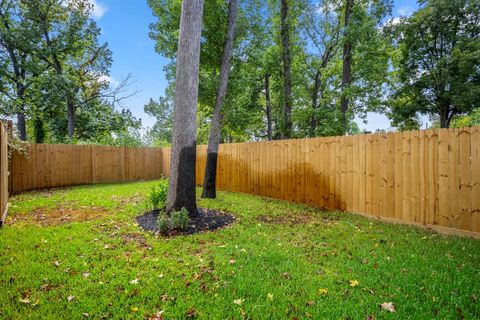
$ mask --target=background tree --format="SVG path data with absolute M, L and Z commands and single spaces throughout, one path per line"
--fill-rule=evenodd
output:
M 236 24 L 237 6 L 237 0 L 230 0 L 228 7 L 228 22 L 224 50 L 220 70 L 220 78 L 216 96 L 207 150 L 207 158 L 203 186 L 202 197 L 207 198 L 216 198 L 216 185 L 215 187 L 217 165 L 218 151 L 221 138 L 222 111 L 222 107 L 227 90 L 229 78 Z
M 19 138 L 24 141 L 27 140 L 27 129 L 26 124 L 27 118 L 31 113 L 31 106 L 29 102 L 29 94 L 33 91 L 29 90 L 36 80 L 36 76 L 41 73 L 43 68 L 40 64 L 38 59 L 33 54 L 35 47 L 38 43 L 39 39 L 39 34 L 35 32 L 30 21 L 26 20 L 24 16 L 24 12 L 17 2 L 12 0 L 1 0 L 0 5 L 0 91 L 2 95 L 0 102 L 1 113 L 8 116 L 16 116 L 17 120 L 17 126 L 19 133 Z
M 174 117 L 169 184 L 166 207 L 167 212 L 184 208 L 188 210 L 191 216 L 197 215 L 195 182 L 196 144 L 196 115 L 198 91 L 200 48 L 200 39 L 202 27 L 203 0 L 183 0 L 182 4 L 176 69 L 176 83 Z
M 418 123 L 418 114 L 437 116 L 442 128 L 448 128 L 456 116 L 468 113 L 480 105 L 480 7 L 479 1 L 465 0 L 454 1 L 440 0 L 421 1 L 422 8 L 413 14 L 410 18 L 404 19 L 396 28 L 396 45 L 400 52 L 400 58 L 398 62 L 397 87 L 392 97 L 393 103 L 389 113 L 393 123 L 400 127 L 406 123 Z

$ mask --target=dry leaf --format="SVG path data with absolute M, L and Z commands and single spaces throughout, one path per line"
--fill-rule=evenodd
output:
M 393 303 L 391 302 L 385 302 L 381 304 L 381 308 L 387 311 L 391 312 L 395 312 L 395 307 Z
M 320 294 L 325 295 L 328 293 L 328 289 L 326 288 L 322 288 L 318 290 Z
M 352 287 L 356 287 L 359 283 L 355 278 L 354 280 L 350 280 L 349 283 L 350 286 Z
M 232 260 L 229 260 L 230 265 L 231 264 L 235 264 L 235 260 L 234 259 L 230 259 Z
M 75 296 L 71 295 L 67 297 L 67 301 L 70 302 L 74 299 Z
M 131 284 L 138 284 L 139 282 L 139 280 L 138 279 L 134 279 L 128 282 Z
M 81 275 L 84 275 L 82 276 L 86 278 L 89 277 L 90 273 L 89 272 L 85 272 Z
M 19 301 L 25 304 L 30 304 L 31 303 L 30 299 L 26 298 L 22 299 L 23 298 L 19 299 Z
M 244 301 L 241 299 L 235 299 L 234 302 L 235 304 L 239 305 Z

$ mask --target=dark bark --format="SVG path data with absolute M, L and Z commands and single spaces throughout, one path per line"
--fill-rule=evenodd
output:
M 272 112 L 271 108 L 270 89 L 270 74 L 267 73 L 265 76 L 265 97 L 266 103 L 265 110 L 267 121 L 267 136 L 269 141 L 273 140 L 272 125 Z
M 291 117 L 293 101 L 292 94 L 291 66 L 290 43 L 290 26 L 288 18 L 288 13 L 289 9 L 288 4 L 288 0 L 281 0 L 281 33 L 282 51 L 283 69 L 284 87 L 284 107 L 283 114 L 284 120 L 283 128 L 281 133 L 283 138 L 287 139 L 292 137 L 292 121 Z
M 440 115 L 440 127 L 443 128 L 448 128 L 450 127 L 450 123 L 454 113 L 451 111 L 449 106 L 447 105 L 443 105 L 439 107 L 440 111 L 441 111 L 439 115 Z
M 35 139 L 35 143 L 44 143 L 45 136 L 45 132 L 44 125 L 42 119 L 37 118 L 35 119 L 34 120 L 34 125 Z
M 315 134 L 316 129 L 318 125 L 318 119 L 316 113 L 318 106 L 318 100 L 321 81 L 320 78 L 321 73 L 318 70 L 315 74 L 314 82 L 314 86 L 312 94 L 312 115 L 310 123 L 310 135 L 312 138 Z
M 68 95 L 66 100 L 67 104 L 67 131 L 69 139 L 73 138 L 75 131 L 75 105 L 73 100 L 70 95 Z
M 220 79 L 215 102 L 207 150 L 207 159 L 203 184 L 202 198 L 216 198 L 216 177 L 218 150 L 221 139 L 221 133 L 222 115 L 221 110 L 225 96 L 227 91 L 229 75 L 230 71 L 236 23 L 237 0 L 230 0 L 228 7 L 228 24 L 225 44 L 220 70 Z
M 169 184 L 166 207 L 167 212 L 186 208 L 191 216 L 197 215 L 195 178 L 196 170 L 196 128 L 197 124 L 196 117 L 198 93 L 200 49 L 200 39 L 202 26 L 203 0 L 183 0 L 182 5 L 176 69 L 176 83 L 174 117 Z
M 26 126 L 26 122 L 24 113 L 20 112 L 18 112 L 17 115 L 17 127 L 19 134 L 19 136 L 20 140 L 25 141 L 27 140 Z
M 341 120 L 343 134 L 346 134 L 348 129 L 348 123 L 347 114 L 349 106 L 349 100 L 347 96 L 345 91 L 350 85 L 352 81 L 351 66 L 351 54 L 352 44 L 349 38 L 348 29 L 349 25 L 350 17 L 354 3 L 354 0 L 346 0 L 345 10 L 344 25 L 346 34 L 345 35 L 346 38 L 344 42 L 343 51 L 343 66 L 341 87 L 342 93 L 340 104 Z

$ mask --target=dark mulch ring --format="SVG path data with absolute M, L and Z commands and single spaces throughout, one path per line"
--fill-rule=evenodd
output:
M 198 208 L 198 214 L 195 218 L 191 218 L 186 229 L 182 231 L 175 230 L 166 235 L 168 236 L 181 235 L 186 235 L 215 230 L 229 225 L 233 223 L 236 217 L 228 213 L 220 211 L 202 208 Z M 160 213 L 160 210 L 154 210 L 145 213 L 142 215 L 135 218 L 140 227 L 146 231 L 152 231 L 159 235 L 160 233 L 157 227 L 157 219 Z

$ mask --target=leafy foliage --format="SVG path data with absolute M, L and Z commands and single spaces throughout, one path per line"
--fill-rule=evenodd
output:
M 17 127 L 23 140 L 28 139 L 35 142 L 67 142 L 74 143 L 79 141 L 115 145 L 144 143 L 137 139 L 133 142 L 142 124 L 127 109 L 116 110 L 122 100 L 130 95 L 125 91 L 129 83 L 129 76 L 115 88 L 107 81 L 112 60 L 112 54 L 106 43 L 99 43 L 100 30 L 96 23 L 90 16 L 93 9 L 91 3 L 86 0 L 35 0 L 27 1 L 5 0 L 0 2 L 0 73 L 0 116 L 17 117 Z
M 149 193 L 147 200 L 148 206 L 152 209 L 157 209 L 161 210 L 161 211 L 165 209 L 168 191 L 168 180 L 162 178 L 157 184 L 152 187 Z
M 186 229 L 188 225 L 190 219 L 188 210 L 184 208 L 180 209 L 182 210 L 174 211 L 168 213 L 161 211 L 157 219 L 157 227 L 161 234 L 167 234 L 173 231 L 182 231 Z
M 423 6 L 409 18 L 404 18 L 396 28 L 396 45 L 400 53 L 400 57 L 397 62 L 398 74 L 397 88 L 393 96 L 394 103 L 390 112 L 390 116 L 397 125 L 409 128 L 417 122 L 418 114 L 423 114 L 439 117 L 441 127 L 448 127 L 453 119 L 457 116 L 467 114 L 480 105 L 480 5 L 479 1 L 463 0 L 456 1 L 440 0 L 421 1 Z

